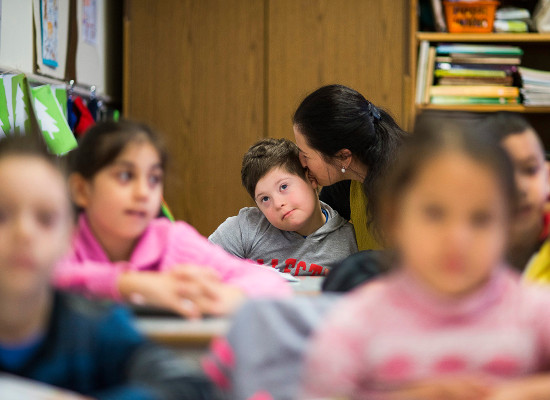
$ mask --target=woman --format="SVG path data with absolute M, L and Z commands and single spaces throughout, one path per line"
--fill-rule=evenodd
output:
M 347 219 L 354 223 L 359 250 L 374 249 L 380 248 L 375 235 L 376 230 L 373 224 L 372 205 L 367 200 L 372 197 L 382 176 L 393 159 L 405 133 L 387 112 L 376 107 L 355 90 L 341 85 L 328 85 L 320 88 L 306 97 L 298 107 L 293 118 L 293 126 L 296 143 L 300 149 L 302 164 L 308 169 L 309 177 L 323 187 L 320 198 Z

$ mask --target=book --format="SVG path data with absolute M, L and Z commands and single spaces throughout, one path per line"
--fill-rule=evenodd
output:
M 498 85 L 511 86 L 513 83 L 513 77 L 509 76 L 501 77 L 469 77 L 451 76 L 443 77 L 438 80 L 438 84 L 443 85 Z
M 496 64 L 468 64 L 450 63 L 436 62 L 436 69 L 458 69 L 481 70 L 506 71 L 506 75 L 512 75 L 518 71 L 518 66 L 514 65 Z
M 450 85 L 436 85 L 431 87 L 430 92 L 430 96 L 460 96 L 483 97 L 519 97 L 519 87 L 485 85 L 481 86 L 476 86 L 470 85 L 466 86 Z
M 481 97 L 459 96 L 431 96 L 431 104 L 444 105 L 489 105 L 493 104 L 497 105 L 502 104 L 519 104 L 518 98 L 498 97 Z
M 429 48 L 429 42 L 425 40 L 422 40 L 419 47 L 419 52 L 417 64 L 416 86 L 415 99 L 415 104 L 421 104 L 424 98 L 424 93 L 426 78 L 426 73 L 427 63 Z
M 422 103 L 427 105 L 430 101 L 430 89 L 433 84 L 434 80 L 435 56 L 436 52 L 436 48 L 432 46 L 429 48 L 428 55 L 426 75 L 425 83 L 424 96 Z
M 448 63 L 469 64 L 489 64 L 503 65 L 501 64 L 510 65 L 518 65 L 522 62 L 520 57 L 490 57 L 480 56 L 476 54 L 457 54 L 453 53 L 448 56 L 440 56 L 436 57 L 436 62 Z
M 508 32 L 521 33 L 525 33 L 529 31 L 528 25 L 526 21 L 504 20 L 494 20 L 494 32 Z
M 435 76 L 438 77 L 484 77 L 506 77 L 506 72 L 498 70 L 483 70 L 460 68 L 462 69 L 435 69 Z
M 495 19 L 502 20 L 525 20 L 530 19 L 531 15 L 528 9 L 524 8 L 514 7 L 502 7 L 495 11 Z
M 519 56 L 523 55 L 523 51 L 520 47 L 503 45 L 489 45 L 467 44 L 443 44 L 437 46 L 437 54 L 480 54 L 493 55 L 497 54 L 504 55 L 512 55 Z

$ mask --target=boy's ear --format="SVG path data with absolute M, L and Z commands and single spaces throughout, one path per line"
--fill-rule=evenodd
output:
M 89 198 L 89 194 L 90 190 L 88 181 L 79 173 L 71 173 L 68 180 L 69 184 L 70 195 L 73 201 L 78 207 L 85 208 L 88 206 Z

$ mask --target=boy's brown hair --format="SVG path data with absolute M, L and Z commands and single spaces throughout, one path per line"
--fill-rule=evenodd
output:
M 300 161 L 299 156 L 299 149 L 294 143 L 286 139 L 279 139 L 267 138 L 259 141 L 250 147 L 243 157 L 241 172 L 241 182 L 251 197 L 254 199 L 256 185 L 260 179 L 266 175 L 272 169 L 278 167 L 285 169 L 289 173 L 294 174 L 307 181 L 305 170 Z

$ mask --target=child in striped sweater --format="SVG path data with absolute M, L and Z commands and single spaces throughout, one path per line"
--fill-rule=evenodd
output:
M 457 124 L 426 120 L 408 140 L 393 171 L 385 182 L 375 206 L 387 243 L 396 250 L 396 269 L 386 276 L 353 292 L 337 304 L 312 341 L 303 372 L 303 399 L 342 396 L 355 399 L 461 399 L 532 399 L 547 398 L 550 387 L 550 291 L 542 288 L 523 286 L 515 273 L 504 264 L 508 232 L 516 213 L 517 198 L 512 166 L 503 150 L 472 128 Z

